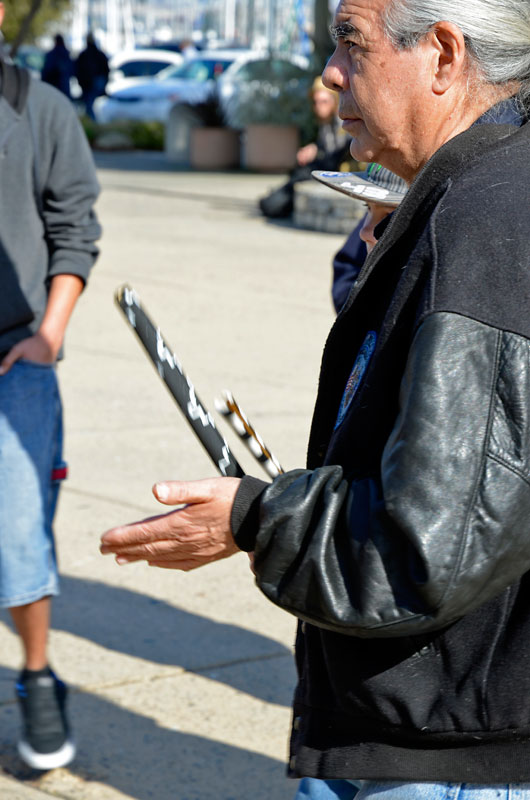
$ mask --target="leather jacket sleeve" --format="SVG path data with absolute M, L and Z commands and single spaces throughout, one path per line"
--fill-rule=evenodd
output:
M 313 470 L 296 470 L 280 476 L 259 495 L 255 549 L 255 566 L 259 588 L 275 603 L 303 620 L 333 631 L 363 637 L 403 636 L 442 628 L 498 594 L 530 568 L 530 347 L 525 338 L 449 312 L 429 315 L 414 337 L 400 391 L 399 413 L 382 455 L 379 474 L 352 480 L 346 466 L 326 466 Z M 346 417 L 344 435 L 349 435 Z

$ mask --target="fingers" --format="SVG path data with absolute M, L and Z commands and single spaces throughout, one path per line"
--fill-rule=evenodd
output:
M 218 553 L 222 548 L 222 543 L 213 540 L 206 532 L 191 539 L 167 534 L 168 538 L 140 543 L 131 542 L 130 537 L 126 542 L 106 545 L 102 545 L 101 550 L 106 553 L 115 552 L 119 558 L 124 558 L 132 560 L 142 560 L 179 561 L 194 557 L 208 558 Z
M 167 505 L 186 505 L 206 503 L 213 499 L 234 498 L 241 479 L 233 478 L 214 478 L 194 481 L 166 481 L 155 484 L 152 490 L 158 501 Z
M 175 540 L 165 540 L 151 543 L 112 548 L 101 546 L 102 553 L 114 553 L 117 564 L 124 565 L 138 561 L 145 561 L 151 566 L 155 566 L 186 571 L 193 569 L 234 554 L 238 549 L 234 543 L 214 540 L 208 537 L 188 542 L 179 542 Z
M 0 365 L 0 376 L 6 374 L 17 360 L 22 357 L 22 353 L 19 344 L 17 344 L 8 352 L 2 361 Z
M 231 478 L 215 478 L 189 482 L 171 481 L 158 484 L 153 487 L 154 496 L 166 505 L 177 505 L 181 507 L 167 513 L 127 525 L 114 528 L 103 534 L 100 549 L 103 554 L 114 553 L 118 565 L 143 560 L 150 564 L 169 568 L 187 570 L 227 557 L 237 552 L 238 548 L 232 536 L 230 525 L 230 513 L 234 497 L 240 484 L 240 480 Z
M 205 502 L 208 497 L 205 497 L 206 488 L 202 486 L 195 487 L 195 484 L 202 484 L 202 481 L 186 482 L 171 481 L 154 484 L 152 491 L 159 502 L 169 505 L 181 505 Z
M 45 365 L 54 363 L 55 357 L 51 350 L 49 345 L 45 339 L 38 333 L 26 338 L 14 345 L 4 358 L 0 365 L 0 376 L 6 374 L 11 368 L 15 362 L 21 359 L 25 359 L 32 362 Z
M 198 568 L 210 562 L 198 557 L 185 557 L 177 558 L 169 556 L 162 560 L 160 556 L 151 558 L 143 557 L 116 556 L 115 560 L 118 565 L 122 566 L 140 561 L 146 561 L 148 566 L 183 571 L 190 571 Z
M 187 572 L 198 568 L 205 565 L 203 561 L 195 559 L 195 560 L 190 559 L 180 561 L 178 564 L 174 562 L 152 561 L 148 561 L 148 566 L 166 569 L 176 569 Z
M 101 538 L 102 543 L 100 549 L 102 553 L 108 553 L 113 551 L 117 547 L 124 545 L 135 545 L 148 543 L 167 536 L 167 518 L 171 515 L 179 513 L 176 511 L 168 514 L 147 518 L 139 522 L 117 527 L 104 533 Z

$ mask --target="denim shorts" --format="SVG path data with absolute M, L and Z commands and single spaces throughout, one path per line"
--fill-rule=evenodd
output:
M 319 780 L 304 777 L 300 782 L 295 800 L 357 800 L 530 800 L 530 783 L 487 785 L 478 784 L 433 782 L 409 783 L 389 781 L 364 781 L 352 782 L 344 780 Z
M 21 360 L 15 363 L 6 375 L 0 377 L 0 607 L 7 608 L 32 603 L 46 596 L 58 594 L 58 575 L 52 525 L 57 500 L 59 483 L 66 473 L 66 466 L 62 460 L 62 410 L 55 367 Z

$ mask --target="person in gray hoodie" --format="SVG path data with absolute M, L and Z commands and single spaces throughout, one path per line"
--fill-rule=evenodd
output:
M 23 646 L 24 664 L 15 688 L 23 717 L 23 731 L 17 748 L 22 759 L 34 769 L 48 769 L 67 764 L 76 754 L 65 711 L 67 689 L 48 666 L 47 640 L 52 596 L 58 594 L 58 577 L 52 525 L 60 481 L 66 476 L 66 466 L 62 459 L 62 412 L 55 365 L 61 355 L 66 326 L 98 253 L 95 243 L 101 233 L 93 208 L 99 192 L 93 160 L 84 134 L 69 100 L 52 87 L 35 79 L 2 58 L 0 62 L 0 559 L 0 606 L 8 609 Z M 4 6 L 0 2 L 0 25 L 4 16 Z

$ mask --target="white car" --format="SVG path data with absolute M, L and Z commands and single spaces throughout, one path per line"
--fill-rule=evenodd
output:
M 138 49 L 123 51 L 116 54 L 109 60 L 110 74 L 106 89 L 107 93 L 112 93 L 146 81 L 159 73 L 166 68 L 181 65 L 184 56 L 174 51 L 157 48 L 155 49 Z
M 237 58 L 241 57 L 241 51 L 217 51 L 202 51 L 184 60 L 180 66 L 167 68 L 159 73 L 152 79 L 130 87 L 111 92 L 107 91 L 108 96 L 99 98 L 95 103 L 94 110 L 97 122 L 108 123 L 117 120 L 159 121 L 165 123 L 168 118 L 170 110 L 175 103 L 185 103 L 196 104 L 206 100 L 215 86 L 217 80 Z
M 220 104 L 226 123 L 235 128 L 245 128 L 245 120 L 250 106 L 258 119 L 261 104 L 264 112 L 264 122 L 269 119 L 267 111 L 271 103 L 283 93 L 297 98 L 300 109 L 304 111 L 310 108 L 308 91 L 313 79 L 313 73 L 309 71 L 309 61 L 302 56 L 281 54 L 271 54 L 267 52 L 253 52 L 250 56 L 236 61 L 223 74 L 218 84 L 218 95 Z M 285 112 L 280 103 L 276 112 L 280 116 Z M 289 109 L 292 111 L 292 102 Z

